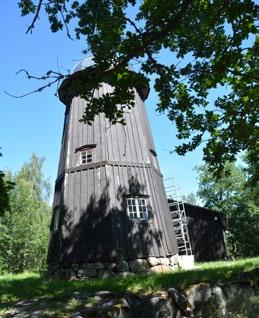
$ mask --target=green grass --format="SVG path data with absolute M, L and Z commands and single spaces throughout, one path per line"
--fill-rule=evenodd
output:
M 42 277 L 36 273 L 8 274 L 0 277 L 0 301 L 10 302 L 35 298 L 50 298 L 68 295 L 76 291 L 81 291 L 94 292 L 100 290 L 107 290 L 121 292 L 125 291 L 134 292 L 144 291 L 147 292 L 152 292 L 160 290 L 164 290 L 171 286 L 183 287 L 200 282 L 213 281 L 222 281 L 231 280 L 240 273 L 251 270 L 255 268 L 259 268 L 259 257 L 256 258 L 246 259 L 236 261 L 224 262 L 225 261 L 217 262 L 205 263 L 197 265 L 195 269 L 187 271 L 178 271 L 174 272 L 148 275 L 134 276 L 124 278 L 96 279 L 76 281 L 55 280 Z
M 251 270 L 255 268 L 259 268 L 259 258 L 254 258 L 228 262 L 216 262 L 197 264 L 195 269 L 187 271 L 179 271 L 167 273 L 137 276 L 122 278 L 96 279 L 77 281 L 54 280 L 43 277 L 36 273 L 8 274 L 0 276 L 0 317 L 3 317 L 6 312 L 15 307 L 15 302 L 23 300 L 31 300 L 36 298 L 42 300 L 35 304 L 35 309 L 43 309 L 44 313 L 42 317 L 70 317 L 70 315 L 85 304 L 70 297 L 73 292 L 83 292 L 92 293 L 99 290 L 106 290 L 118 292 L 133 292 L 150 293 L 165 290 L 170 287 L 186 288 L 190 285 L 201 282 L 214 281 L 221 281 L 221 282 L 239 279 L 241 273 Z M 30 307 L 33 309 L 34 305 Z

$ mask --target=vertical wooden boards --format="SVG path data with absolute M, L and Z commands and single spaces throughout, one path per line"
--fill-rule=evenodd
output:
M 226 218 L 224 214 L 219 212 L 213 211 L 208 209 L 193 205 L 189 204 L 185 204 L 185 209 L 187 218 L 189 234 L 193 253 L 196 261 L 213 261 L 223 259 L 226 257 L 226 247 L 224 237 L 224 232 L 226 229 Z
M 73 98 L 70 108 L 70 129 L 66 130 L 64 141 L 62 146 L 61 155 L 62 156 L 66 155 L 66 146 L 68 147 L 67 151 L 67 155 L 69 158 L 67 166 L 61 165 L 65 169 L 74 167 L 78 165 L 78 154 L 74 152 L 77 148 L 85 145 L 96 144 L 95 155 L 97 161 L 102 161 L 106 160 L 130 162 L 150 162 L 150 149 L 154 148 L 152 137 L 150 131 L 147 117 L 143 103 L 136 93 L 136 106 L 129 111 L 125 113 L 126 123 L 128 123 L 124 126 L 120 124 L 112 125 L 108 123 L 103 114 L 99 114 L 90 126 L 80 122 L 84 109 L 87 105 L 84 100 L 78 97 Z M 109 90 L 106 85 L 99 89 L 104 93 Z M 69 140 L 68 146 L 66 145 L 68 140 Z
M 50 249 L 55 247 L 54 240 L 61 240 L 62 244 L 57 259 L 64 263 L 78 262 L 111 261 L 115 259 L 126 259 L 145 258 L 149 256 L 163 257 L 177 254 L 177 247 L 164 188 L 160 171 L 154 165 L 151 156 L 150 149 L 155 151 L 153 140 L 144 104 L 135 90 L 135 106 L 130 110 L 126 108 L 125 114 L 126 126 L 119 124 L 111 125 L 102 113 L 97 115 L 91 126 L 80 122 L 84 109 L 87 105 L 85 101 L 79 97 L 73 97 L 69 108 L 69 120 L 65 127 L 61 148 L 60 163 L 57 182 L 62 175 L 65 176 L 61 196 L 56 188 L 55 203 L 62 197 L 63 207 L 62 231 L 52 237 L 54 241 L 50 244 Z M 144 196 L 148 205 L 150 218 L 144 221 L 142 220 L 132 221 L 127 214 L 127 198 L 132 196 L 140 198 Z M 80 147 L 94 145 L 94 154 L 92 163 L 80 164 Z M 103 84 L 95 93 L 96 97 L 113 90 L 109 85 Z M 55 255 L 54 250 L 49 254 Z

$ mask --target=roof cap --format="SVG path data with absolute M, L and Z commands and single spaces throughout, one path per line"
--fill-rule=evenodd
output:
M 91 56 L 88 56 L 90 57 L 87 57 L 79 61 L 74 67 L 72 71 L 72 73 L 75 73 L 79 71 L 83 70 L 87 68 L 95 65 L 95 63 L 93 59 L 95 57 Z

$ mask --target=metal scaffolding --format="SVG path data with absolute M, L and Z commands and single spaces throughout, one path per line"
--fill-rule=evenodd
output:
M 164 183 L 169 205 L 170 213 L 174 227 L 175 232 L 177 240 L 178 249 L 179 251 L 179 255 L 192 255 L 192 250 L 188 231 L 186 214 L 184 204 L 180 195 L 180 188 L 175 185 L 174 178 L 173 177 L 164 179 Z

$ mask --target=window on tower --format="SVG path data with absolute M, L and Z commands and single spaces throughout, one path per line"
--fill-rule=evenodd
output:
M 76 153 L 78 153 L 77 155 L 77 159 L 78 165 L 88 164 L 94 161 L 94 152 L 96 145 L 97 144 L 92 144 L 94 145 L 85 145 L 80 147 L 75 150 Z
M 148 211 L 147 202 L 146 198 L 140 197 L 131 197 L 127 198 L 127 213 L 130 219 L 131 220 L 135 221 L 136 220 L 144 221 L 149 219 L 149 215 Z
M 82 150 L 81 153 L 81 164 L 91 163 L 93 160 L 93 152 L 92 150 L 94 149 L 85 149 L 87 150 Z

